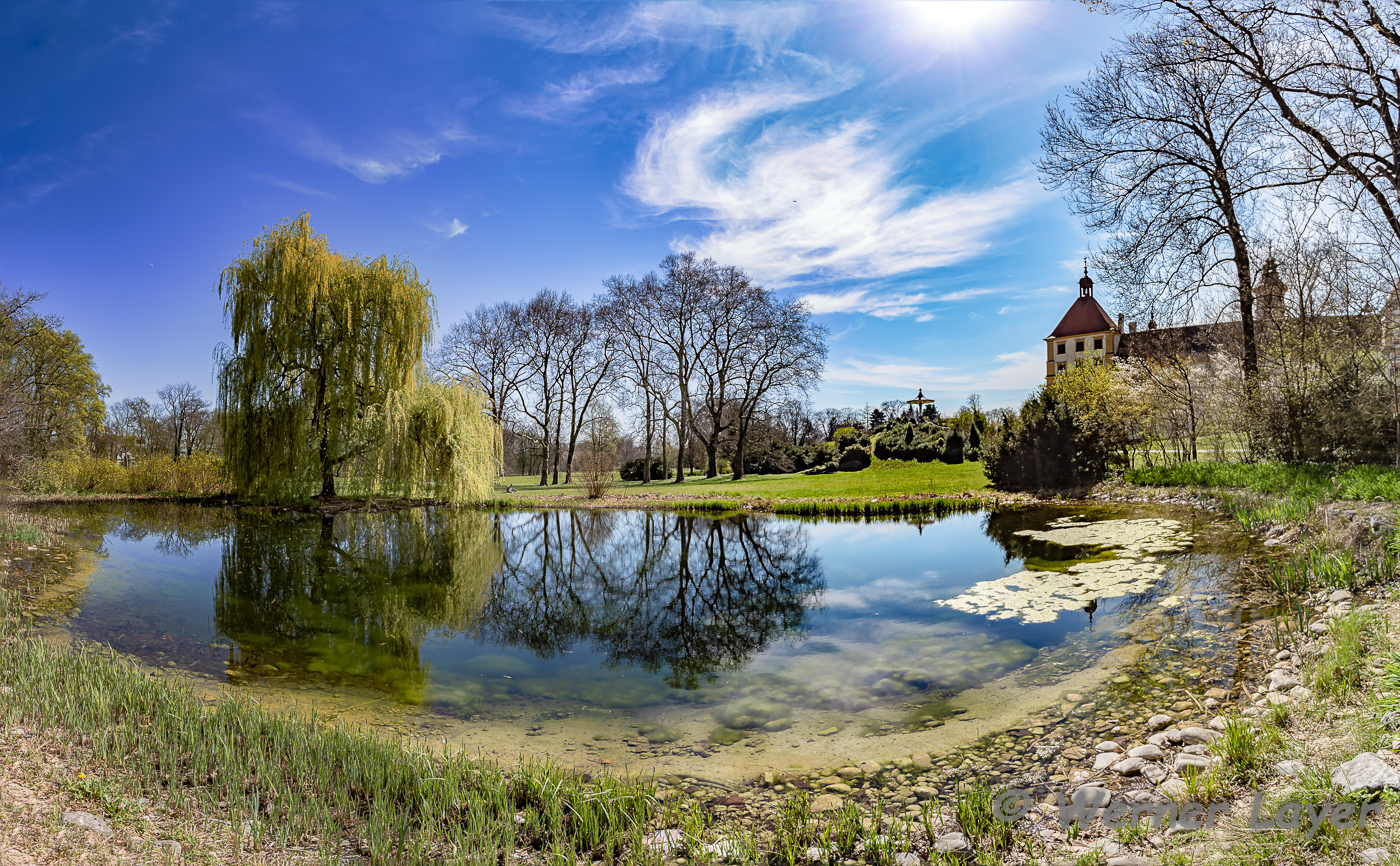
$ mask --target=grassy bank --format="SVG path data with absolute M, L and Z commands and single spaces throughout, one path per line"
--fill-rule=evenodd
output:
M 727 474 L 714 478 L 690 477 L 678 484 L 671 481 L 654 481 L 650 483 L 616 481 L 609 489 L 608 496 L 613 498 L 642 497 L 654 499 L 706 498 L 739 501 L 746 499 L 794 500 L 799 499 L 847 499 L 925 495 L 944 495 L 987 490 L 990 486 L 979 462 L 957 464 L 876 461 L 863 471 L 817 475 L 802 474 L 750 476 L 736 482 Z M 587 497 L 582 482 L 541 487 L 536 476 L 506 476 L 499 480 L 493 493 L 496 501 L 513 504 L 562 504 L 561 500 L 582 500 Z M 516 493 L 507 492 L 512 485 Z
M 1189 462 L 1173 465 L 1137 468 L 1125 472 L 1125 480 L 1132 484 L 1148 486 L 1181 486 L 1241 489 L 1253 492 L 1313 501 L 1344 500 L 1400 502 L 1400 469 L 1387 466 L 1288 465 L 1277 463 L 1242 464 L 1238 463 Z
M 320 722 L 311 714 L 269 713 L 250 701 L 224 700 L 210 708 L 185 688 L 145 674 L 129 661 L 97 647 L 63 648 L 28 635 L 10 607 L 0 630 L 0 678 L 9 690 L 0 701 L 0 724 L 40 732 L 67 767 L 66 787 L 111 822 L 134 819 L 141 797 L 179 817 L 199 810 L 220 814 L 237 829 L 236 854 L 274 851 L 334 861 L 346 853 L 360 853 L 375 862 L 494 862 L 517 851 L 557 858 L 614 861 L 628 851 L 641 863 L 639 840 L 654 812 L 653 787 L 645 781 L 602 776 L 591 781 L 542 761 L 508 769 L 459 753 L 440 756 Z

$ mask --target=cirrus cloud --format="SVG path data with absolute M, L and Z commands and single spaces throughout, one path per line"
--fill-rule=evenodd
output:
M 692 249 L 721 261 L 736 262 L 772 285 L 789 285 L 810 280 L 883 278 L 963 262 L 990 248 L 996 230 L 1039 198 L 1039 189 L 1026 177 L 983 189 L 933 191 L 907 181 L 905 135 L 892 135 L 869 117 L 831 122 L 812 113 L 813 104 L 851 88 L 855 77 L 827 67 L 813 72 L 801 86 L 774 80 L 761 85 L 710 91 L 685 110 L 657 118 L 638 146 L 634 164 L 623 182 L 623 189 L 651 215 L 699 221 L 707 230 L 675 239 L 673 249 Z

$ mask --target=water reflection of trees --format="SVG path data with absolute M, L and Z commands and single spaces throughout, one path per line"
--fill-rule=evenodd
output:
M 181 505 L 141 505 L 123 510 L 94 509 L 81 521 L 98 545 L 103 538 L 152 539 L 158 551 L 181 557 L 203 544 L 223 541 L 213 603 L 214 624 L 238 646 L 229 663 L 252 669 L 263 664 L 389 688 L 405 700 L 420 700 L 427 677 L 419 650 L 432 635 L 463 636 L 526 649 L 546 659 L 583 642 L 617 665 L 661 671 L 675 687 L 694 687 L 715 671 L 737 667 L 775 640 L 801 629 L 805 612 L 825 584 L 803 524 L 792 520 L 746 517 L 713 519 L 664 513 L 593 510 L 495 514 L 473 510 L 435 509 L 324 517 Z
M 670 513 L 594 511 L 544 511 L 504 516 L 500 521 L 504 560 L 482 622 L 485 638 L 525 646 L 545 658 L 576 641 L 586 641 L 617 665 L 636 665 L 651 673 L 669 667 L 667 680 L 673 687 L 692 688 L 715 671 L 736 667 L 777 638 L 799 629 L 806 609 L 825 583 L 817 557 L 809 551 L 805 528 L 796 521 L 738 516 L 719 520 Z
M 125 541 L 138 542 L 154 537 L 153 547 L 164 555 L 185 558 L 197 547 L 222 537 L 228 533 L 235 520 L 236 509 L 223 507 L 203 507 L 171 502 L 133 503 L 115 508 L 109 503 L 97 503 L 64 507 L 54 512 L 71 520 L 69 534 L 82 547 L 90 547 L 104 555 L 106 539 L 114 537 Z
M 214 613 L 218 629 L 238 643 L 248 663 L 300 668 L 334 677 L 362 678 L 388 686 L 405 700 L 421 700 L 425 678 L 419 651 L 429 633 L 455 634 L 470 631 L 487 600 L 492 576 L 500 562 L 500 543 L 488 514 L 454 509 L 414 510 L 384 513 L 292 518 L 250 513 L 239 516 L 225 544 L 215 592 Z

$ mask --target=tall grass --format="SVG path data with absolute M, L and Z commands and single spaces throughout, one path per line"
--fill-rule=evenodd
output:
M 1296 523 L 1307 519 L 1316 507 L 1316 500 L 1303 496 L 1291 496 L 1281 499 L 1250 494 L 1240 495 L 1227 495 L 1220 498 L 1221 512 L 1235 519 L 1245 531 L 1251 532 L 1261 527 L 1282 523 Z
M 1248 785 L 1261 783 L 1269 773 L 1272 764 L 1283 744 L 1277 728 L 1270 725 L 1259 726 L 1247 719 L 1234 717 L 1227 719 L 1222 733 L 1211 749 L 1222 758 L 1225 770 L 1237 782 Z
M 116 767 L 138 792 L 182 815 L 198 805 L 245 828 L 240 845 L 277 849 L 314 847 L 331 860 L 343 853 L 342 841 L 377 862 L 510 862 L 511 852 L 547 852 L 555 858 L 616 861 L 628 853 L 641 854 L 640 836 L 653 810 L 653 787 L 646 781 L 606 776 L 590 781 L 545 761 L 508 768 L 458 752 L 436 755 L 355 731 L 323 725 L 309 714 L 273 713 L 245 700 L 223 700 L 209 708 L 186 688 L 145 675 L 129 662 L 104 649 L 60 647 L 25 635 L 15 615 L 0 620 L 0 681 L 14 689 L 0 704 L 0 724 L 33 728 L 70 751 L 70 761 L 91 760 L 87 773 Z M 0 594 L 7 612 L 11 601 Z

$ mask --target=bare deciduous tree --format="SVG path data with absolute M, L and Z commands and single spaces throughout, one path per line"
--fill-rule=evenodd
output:
M 1068 106 L 1051 103 L 1042 135 L 1041 177 L 1048 186 L 1065 191 L 1066 198 L 1087 229 L 1107 236 L 1095 262 L 1133 312 L 1166 320 L 1191 321 L 1203 296 L 1220 287 L 1232 294 L 1243 332 L 1242 366 L 1251 380 L 1258 374 L 1250 235 L 1266 192 L 1300 181 L 1281 172 L 1279 140 L 1270 133 L 1260 83 L 1201 49 L 1192 27 L 1162 25 L 1122 41 L 1081 84 L 1069 89 Z
M 211 421 L 210 404 L 190 382 L 164 386 L 156 392 L 163 412 L 163 420 L 169 432 L 169 442 L 173 459 L 179 460 L 182 448 L 186 456 L 191 455 L 204 429 Z

